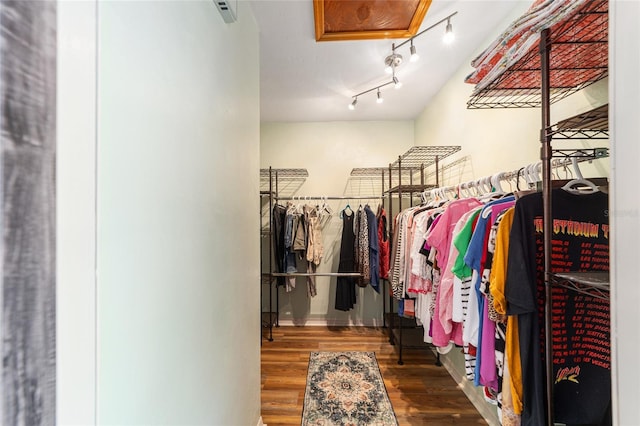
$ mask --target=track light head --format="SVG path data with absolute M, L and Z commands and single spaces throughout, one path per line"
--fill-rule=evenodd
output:
M 376 102 L 379 104 L 383 103 L 384 100 L 381 95 L 380 89 L 378 87 L 377 92 L 377 98 Z
M 348 106 L 349 110 L 354 110 L 356 106 L 357 102 L 357 95 L 353 100 Z
M 447 18 L 447 23 L 445 33 L 443 37 L 443 42 L 446 44 L 450 44 L 454 41 L 455 37 L 455 35 L 453 32 L 452 25 L 449 18 L 448 20 Z
M 415 47 L 413 44 L 413 39 L 411 39 L 410 52 L 410 62 L 415 62 L 419 59 L 419 55 L 418 55 Z
M 385 71 L 389 74 L 393 73 L 396 67 L 397 67 L 401 64 L 403 59 L 402 55 L 398 54 L 393 51 L 393 53 L 386 57 L 385 60 Z
M 393 76 L 393 80 L 392 80 L 394 84 L 394 88 L 397 89 L 401 88 L 402 87 L 402 83 L 399 81 L 397 77 Z

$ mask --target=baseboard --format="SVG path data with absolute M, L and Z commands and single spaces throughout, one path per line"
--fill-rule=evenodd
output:
M 260 416 L 258 420 L 257 426 L 267 426 L 267 425 L 263 423 L 262 417 Z
M 341 319 L 323 319 L 279 319 L 279 326 L 315 326 L 336 327 L 353 326 L 376 327 L 382 327 L 383 323 L 382 319 L 370 319 L 365 321 L 361 320 Z
M 455 367 L 453 359 L 446 355 L 441 355 L 440 360 L 451 376 L 455 380 L 459 387 L 465 394 L 469 400 L 475 407 L 483 418 L 492 426 L 499 426 L 500 424 L 495 406 L 488 403 L 484 398 L 480 389 L 460 374 L 459 370 Z

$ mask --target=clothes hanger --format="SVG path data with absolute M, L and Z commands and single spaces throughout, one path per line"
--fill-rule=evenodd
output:
M 431 200 L 430 204 L 432 207 L 436 207 L 439 204 L 440 200 L 437 188 L 434 188 L 429 192 L 429 196 Z
M 537 183 L 537 178 L 535 175 L 535 167 L 536 167 L 535 163 L 532 163 L 525 167 L 525 181 L 526 179 L 528 189 L 536 189 Z
M 551 170 L 551 179 L 554 180 L 559 180 L 560 178 L 558 170 L 561 164 L 561 162 L 557 159 L 552 159 L 550 164 Z
M 461 188 L 462 184 L 459 184 L 455 186 L 455 190 L 457 194 L 457 198 L 460 199 L 463 197 L 462 190 Z
M 579 194 L 592 193 L 599 192 L 599 187 L 592 182 L 584 178 L 578 166 L 577 158 L 572 158 L 571 160 L 576 177 L 565 184 L 562 189 L 568 192 L 575 194 Z
M 513 190 L 512 181 L 514 178 L 512 174 L 511 173 L 508 179 L 506 179 L 506 181 L 509 186 L 509 193 L 512 194 L 513 194 Z
M 472 182 L 465 182 L 460 185 L 461 192 L 465 195 L 463 196 L 466 198 L 472 198 L 475 196 L 470 187 L 471 183 Z
M 485 193 L 482 191 L 480 179 L 479 179 L 472 182 L 473 188 L 475 190 L 477 198 L 478 197 L 480 197 Z
M 483 190 L 483 194 L 478 197 L 478 201 L 479 200 L 484 202 L 489 201 L 498 198 L 503 194 L 493 191 L 493 186 L 491 182 L 492 176 L 480 178 L 480 182 Z
M 449 186 L 450 187 L 445 187 L 445 192 L 449 194 L 449 195 L 447 198 L 449 201 L 459 199 L 458 195 L 454 188 Z
M 421 201 L 420 205 L 422 206 L 426 206 L 427 204 L 428 199 L 427 196 L 426 191 L 424 191 L 420 193 L 420 201 Z
M 498 173 L 490 177 L 490 179 L 492 188 L 493 188 L 493 192 L 498 195 L 504 195 L 505 193 L 502 187 L 501 186 L 500 181 L 503 175 L 503 173 Z
M 532 173 L 534 181 L 534 185 L 537 189 L 537 184 L 542 181 L 542 163 L 543 162 L 539 161 L 532 166 Z
M 328 202 L 327 202 L 328 200 L 326 196 L 324 196 L 323 206 L 323 210 L 329 215 L 333 215 L 333 210 Z
M 490 184 L 487 184 L 487 177 L 482 177 L 480 180 L 480 184 L 482 189 L 483 195 L 485 195 L 491 192 L 491 189 Z
M 573 179 L 568 182 L 561 188 L 564 190 L 571 193 L 576 194 L 582 194 L 599 192 L 600 191 L 599 187 L 592 182 L 587 179 Z
M 516 182 L 515 180 L 516 186 L 516 190 L 519 191 L 520 191 L 519 182 L 520 184 L 520 177 L 522 174 L 524 170 L 524 166 L 523 168 L 518 169 L 516 176 Z
M 349 203 L 348 202 L 344 209 L 342 209 L 340 213 L 340 217 L 341 219 L 343 218 L 345 214 L 349 214 L 347 212 L 348 209 L 352 214 L 354 213 Z
M 536 183 L 531 175 L 531 168 L 535 166 L 533 163 L 519 169 L 516 176 L 516 190 L 514 194 L 517 199 L 518 199 L 525 195 L 535 192 Z M 525 183 L 525 188 L 520 188 L 520 181 L 521 177 Z

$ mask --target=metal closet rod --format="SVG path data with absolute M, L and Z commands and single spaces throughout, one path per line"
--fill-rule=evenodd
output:
M 608 148 L 584 148 L 586 149 L 562 150 L 555 150 L 552 152 L 560 152 L 560 156 L 551 158 L 550 165 L 550 169 L 557 169 L 568 166 L 573 164 L 572 160 L 576 160 L 577 163 L 590 162 L 602 158 L 608 157 Z M 499 182 L 506 181 L 516 178 L 524 177 L 525 169 L 531 165 L 541 169 L 542 163 L 539 161 L 516 170 L 505 172 L 501 172 L 491 175 L 453 185 L 443 186 L 421 192 L 426 195 L 432 193 L 436 190 L 447 191 L 455 191 L 458 189 L 469 189 L 474 187 L 483 182 L 492 183 L 491 179 L 494 178 Z M 566 154 L 562 151 L 570 151 L 582 154 L 574 157 L 568 154 Z M 589 155 L 590 150 L 593 154 Z
M 298 200 L 302 201 L 309 200 L 361 200 L 382 199 L 382 196 L 329 196 L 325 197 L 321 196 L 314 196 L 310 197 L 300 196 L 287 196 L 285 197 L 273 197 L 277 200 Z
M 360 273 L 341 272 L 335 273 L 328 272 L 326 273 L 318 272 L 320 273 L 272 273 L 271 275 L 275 277 L 302 277 L 317 276 L 340 277 L 359 277 L 363 275 Z

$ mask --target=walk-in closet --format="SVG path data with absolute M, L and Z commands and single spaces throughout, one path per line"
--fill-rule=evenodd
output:
M 338 350 L 342 332 L 349 351 L 358 350 L 357 335 L 363 333 L 362 350 L 374 345 L 383 376 L 391 385 L 391 405 L 398 404 L 395 414 L 400 424 L 476 424 L 613 424 L 609 254 L 610 119 L 609 72 L 609 3 L 605 1 L 568 2 L 534 2 L 522 13 L 514 15 L 487 44 L 476 46 L 481 53 L 471 61 L 472 71 L 462 66 L 412 122 L 263 123 L 261 133 L 261 216 L 266 227 L 262 241 L 262 292 L 263 416 L 278 422 L 302 408 L 291 400 L 279 411 L 277 399 L 286 391 L 270 382 L 279 339 L 296 348 L 296 363 L 306 352 Z M 297 209 L 296 202 L 334 213 L 323 222 L 324 258 L 314 269 L 299 264 L 277 265 L 269 258 L 282 256 L 273 238 L 284 238 L 275 229 L 274 205 Z M 345 213 L 365 207 L 386 214 L 380 235 L 386 235 L 392 247 L 377 246 L 378 252 L 389 251 L 378 282 L 357 286 L 362 269 L 341 269 L 346 228 Z M 414 372 L 426 383 L 445 370 L 457 389 L 457 406 L 448 406 L 449 419 L 428 403 L 407 406 L 398 402 L 405 388 L 396 385 Z M 292 167 L 305 167 L 305 179 L 293 194 L 280 195 L 278 187 Z M 348 277 L 356 295 L 351 309 L 339 309 L 341 281 Z M 309 396 L 309 374 L 306 393 L 293 394 L 294 384 L 288 388 L 290 399 L 303 399 L 303 424 L 309 420 L 306 406 L 319 403 Z M 356 94 L 350 109 L 357 109 L 365 93 Z M 410 391 L 427 395 L 435 391 L 426 387 Z M 375 342 L 364 339 L 365 333 L 375 333 Z M 468 401 L 479 416 L 468 413 Z M 309 290 L 311 276 L 315 278 L 314 291 Z M 379 218 L 368 226 L 381 227 Z

